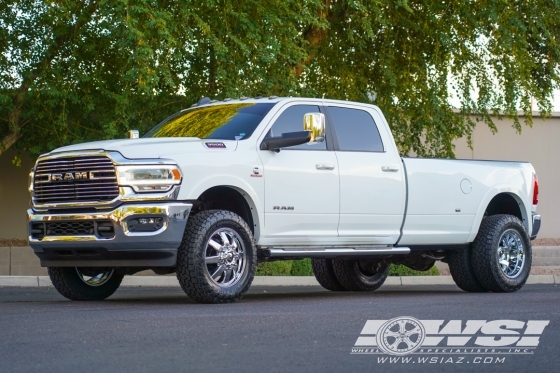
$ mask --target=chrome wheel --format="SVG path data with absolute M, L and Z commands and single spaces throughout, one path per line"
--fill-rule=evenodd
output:
M 211 234 L 206 246 L 205 253 L 205 269 L 212 282 L 216 285 L 223 288 L 228 288 L 236 284 L 243 276 L 246 266 L 246 254 L 244 248 L 243 241 L 233 229 L 229 228 L 220 228 Z
M 523 269 L 525 262 L 525 254 L 523 242 L 521 237 L 517 231 L 513 229 L 508 229 L 500 237 L 499 242 L 497 259 L 500 267 L 505 276 L 513 279 L 520 275 Z
M 80 279 L 85 283 L 90 286 L 98 286 L 102 285 L 108 281 L 112 276 L 114 272 L 114 269 L 102 269 L 86 268 L 82 268 L 76 267 L 76 271 Z

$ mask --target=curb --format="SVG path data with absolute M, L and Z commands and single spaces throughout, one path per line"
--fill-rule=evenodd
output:
M 389 276 L 382 287 L 404 286 L 441 285 L 455 285 L 451 276 Z M 320 286 L 314 276 L 256 276 L 253 281 L 252 285 L 257 286 Z M 140 287 L 144 286 L 165 287 L 179 287 L 178 279 L 174 276 L 125 276 L 120 286 L 125 286 Z M 52 286 L 49 276 L 0 276 L 0 287 L 43 287 Z M 533 275 L 528 278 L 527 284 L 560 284 L 560 276 L 550 275 Z

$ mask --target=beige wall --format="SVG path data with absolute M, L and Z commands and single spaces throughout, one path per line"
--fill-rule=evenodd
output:
M 26 239 L 27 234 L 26 229 L 26 211 L 29 205 L 30 197 L 28 190 L 28 174 L 33 165 L 33 161 L 28 157 L 22 157 L 22 165 L 19 167 L 12 165 L 11 161 L 17 153 L 13 151 L 8 151 L 0 156 L 0 239 Z
M 521 135 L 516 134 L 515 130 L 511 127 L 512 120 L 495 121 L 499 132 L 494 136 L 485 124 L 478 125 L 473 134 L 473 150 L 468 149 L 464 140 L 457 141 L 456 154 L 457 158 L 491 159 L 500 160 L 519 160 L 530 161 L 534 166 L 539 177 L 540 189 L 540 199 L 538 211 L 542 215 L 543 224 L 538 238 L 560 238 L 560 220 L 558 211 L 560 207 L 560 176 L 560 113 L 555 113 L 552 118 L 544 120 L 535 117 L 533 128 L 524 127 Z M 9 151 L 0 156 L 0 239 L 26 239 L 26 210 L 29 205 L 29 195 L 27 188 L 28 173 L 33 164 L 31 159 L 24 157 L 21 167 L 12 166 L 11 161 L 16 153 Z
M 560 238 L 560 187 L 560 137 L 560 113 L 553 113 L 553 117 L 545 120 L 534 118 L 533 128 L 524 126 L 519 136 L 512 126 L 513 120 L 494 121 L 499 131 L 494 135 L 486 125 L 479 123 L 473 134 L 473 150 L 468 148 L 464 139 L 456 142 L 456 158 L 502 160 L 518 160 L 531 162 L 535 169 L 539 178 L 539 200 L 538 211 L 542 216 L 542 226 L 538 238 Z

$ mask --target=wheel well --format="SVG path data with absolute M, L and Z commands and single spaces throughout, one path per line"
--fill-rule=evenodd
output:
M 206 190 L 198 199 L 199 204 L 196 207 L 195 213 L 208 210 L 226 210 L 235 213 L 245 220 L 254 235 L 255 225 L 250 205 L 242 194 L 237 190 L 231 187 L 223 186 L 218 186 Z
M 490 216 L 500 214 L 507 214 L 515 216 L 519 218 L 523 222 L 524 220 L 521 212 L 520 205 L 517 201 L 512 195 L 506 193 L 502 193 L 495 196 L 490 202 L 485 212 L 484 216 Z

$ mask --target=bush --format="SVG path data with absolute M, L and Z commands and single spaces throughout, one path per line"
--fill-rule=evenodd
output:
M 399 265 L 391 264 L 389 272 L 389 276 L 439 276 L 439 271 L 435 265 L 427 271 L 419 271 L 411 269 L 403 265 Z
M 258 265 L 256 271 L 257 276 L 291 276 L 292 261 L 273 261 L 271 262 L 263 262 Z
M 266 262 L 262 262 L 257 266 L 256 275 L 259 276 L 312 276 L 313 274 L 311 263 L 311 259 L 303 259 L 301 260 L 285 260 Z M 389 271 L 389 276 L 435 276 L 439 275 L 439 271 L 435 265 L 427 271 L 421 271 L 413 270 L 403 265 L 398 265 L 392 264 Z
M 268 262 L 264 262 L 260 263 L 257 267 L 256 274 L 258 276 L 312 276 L 313 274 L 311 263 L 311 259 L 304 259 L 300 260 L 285 260 Z
M 290 274 L 293 276 L 313 276 L 313 272 L 311 263 L 311 259 L 307 258 L 305 259 L 292 261 L 292 266 Z

